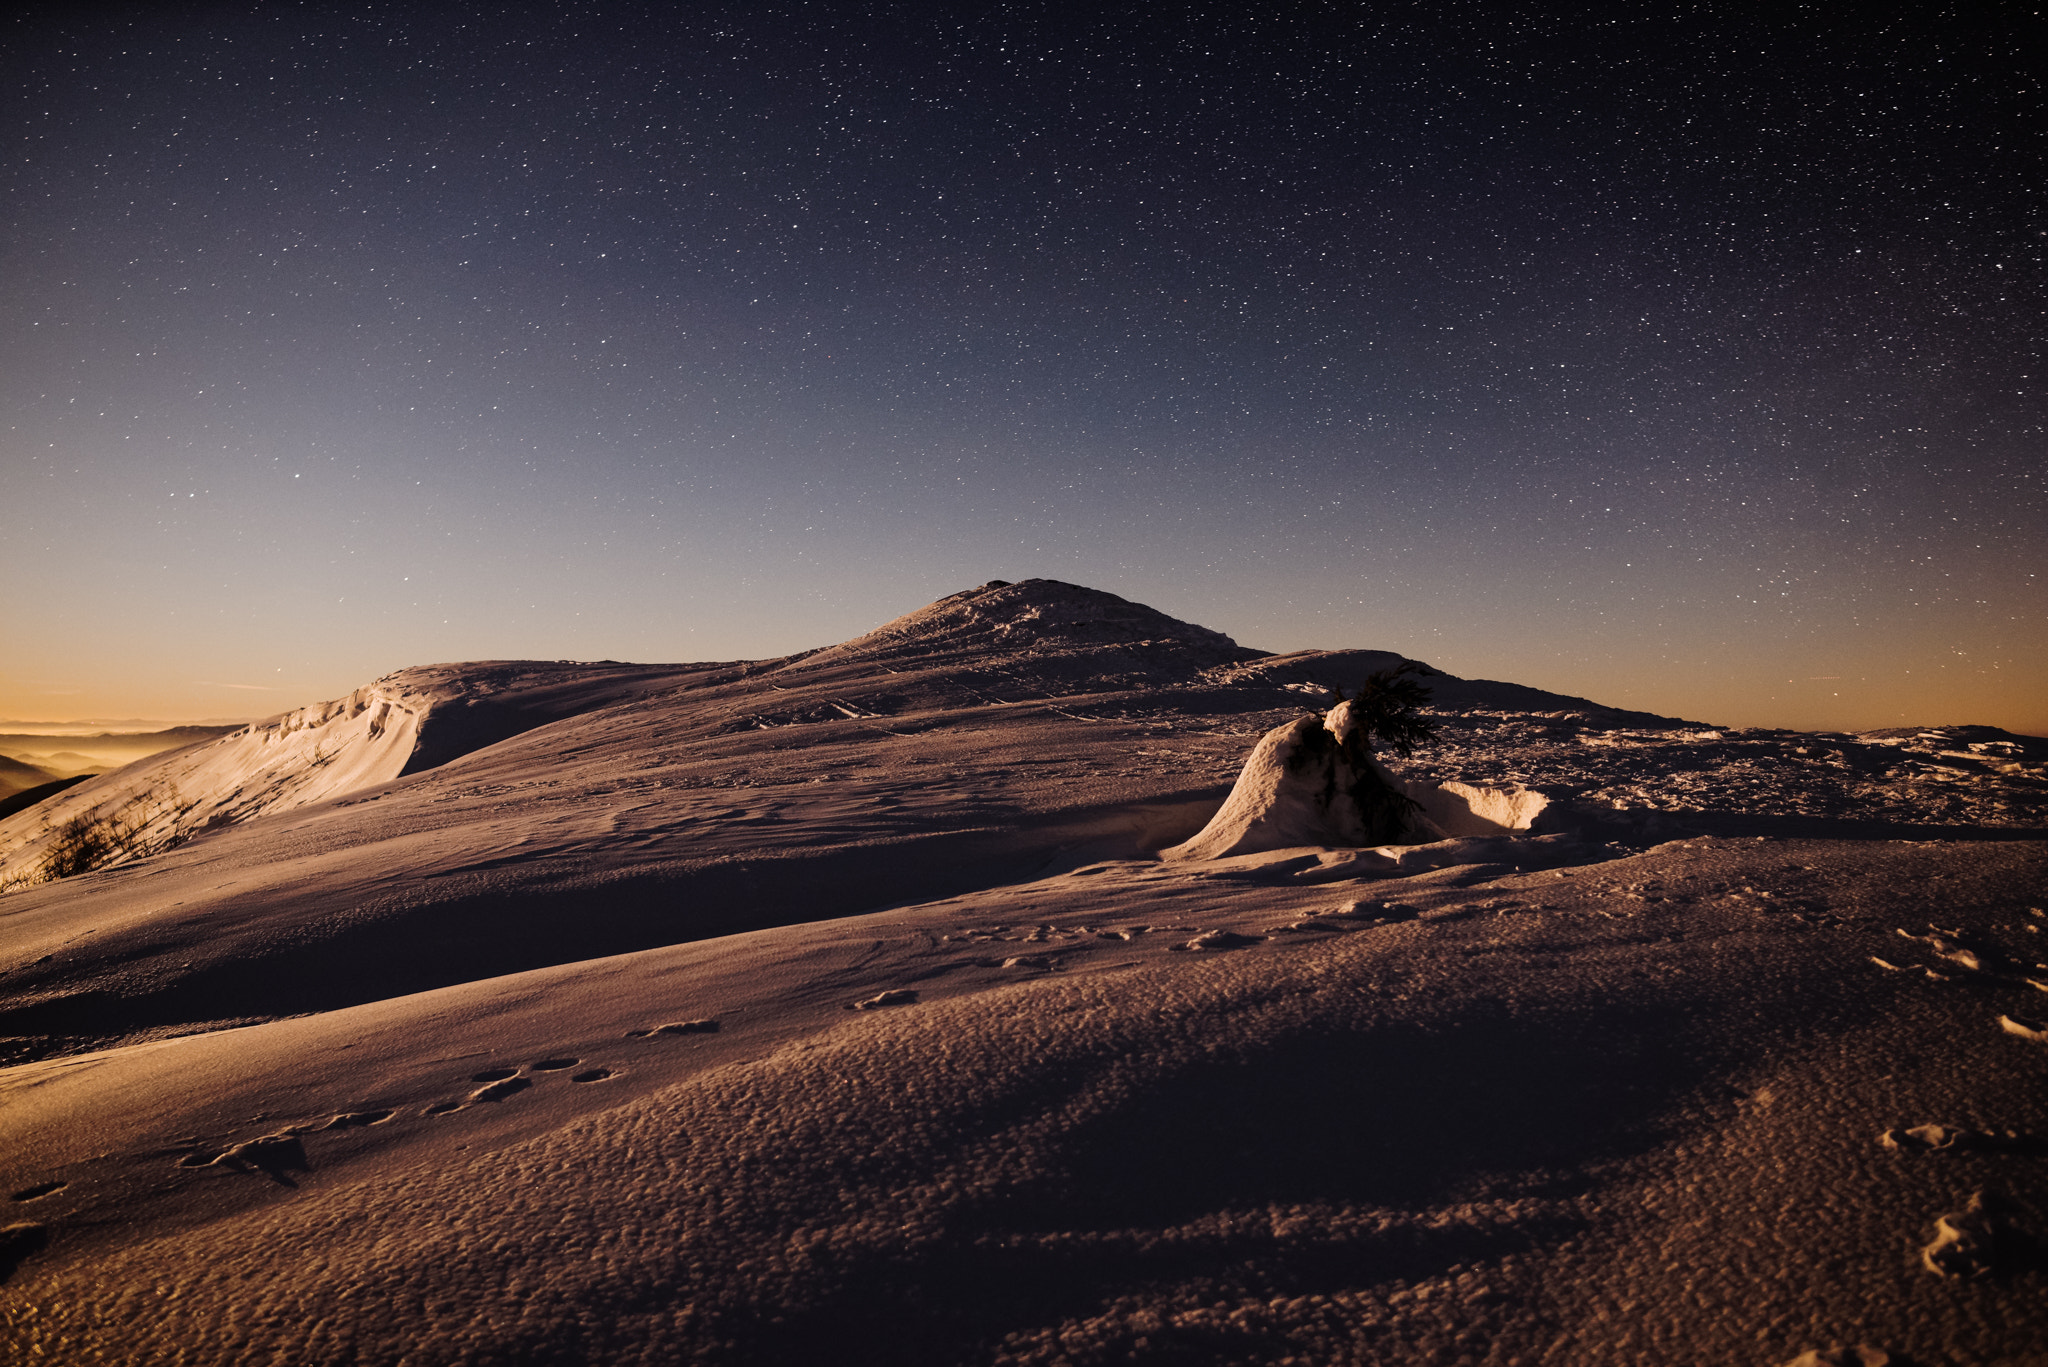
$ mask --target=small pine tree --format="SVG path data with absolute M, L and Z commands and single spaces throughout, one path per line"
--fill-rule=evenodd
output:
M 1408 676 L 1422 673 L 1422 666 L 1407 661 L 1368 676 L 1350 702 L 1354 726 L 1341 743 L 1319 726 L 1310 729 L 1303 739 L 1308 743 L 1298 762 L 1305 765 L 1337 745 L 1354 777 L 1348 792 L 1363 825 L 1365 845 L 1397 842 L 1407 831 L 1420 805 L 1387 783 L 1374 768 L 1373 753 L 1377 745 L 1407 758 L 1417 746 L 1435 739 L 1438 727 L 1418 712 L 1432 697 L 1427 686 Z M 1333 707 L 1347 701 L 1341 688 L 1334 690 Z
M 1438 725 L 1418 713 L 1431 700 L 1432 690 L 1409 675 L 1421 675 L 1422 667 L 1410 660 L 1367 676 L 1352 703 L 1353 714 L 1369 744 L 1376 743 L 1407 759 L 1418 746 L 1436 739 Z

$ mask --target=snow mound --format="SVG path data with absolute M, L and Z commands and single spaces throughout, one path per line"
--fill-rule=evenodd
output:
M 949 596 L 889 622 L 860 637 L 803 657 L 790 668 L 809 668 L 826 664 L 913 658 L 932 663 L 962 656 L 1037 656 L 1122 650 L 1196 669 L 1257 658 L 1261 652 L 1238 646 L 1230 637 L 1107 592 L 1047 579 L 1031 579 L 1015 583 L 995 581 Z
M 1450 837 L 1496 835 L 1529 828 L 1547 804 L 1547 797 L 1520 787 L 1496 789 L 1456 782 L 1434 785 L 1406 783 L 1372 758 L 1348 701 L 1321 715 L 1304 715 L 1267 733 L 1255 747 L 1222 808 L 1194 838 L 1161 852 L 1169 860 L 1209 860 L 1300 846 L 1368 846 L 1422 844 Z
M 1396 779 L 1402 792 L 1421 807 L 1424 816 L 1448 836 L 1457 837 L 1498 835 L 1508 832 L 1530 830 L 1549 804 L 1548 796 L 1515 783 L 1500 789 L 1450 780 L 1436 785 Z

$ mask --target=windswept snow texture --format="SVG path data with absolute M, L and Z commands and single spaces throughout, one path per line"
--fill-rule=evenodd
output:
M 176 781 L 210 823 L 170 853 L 0 897 L 0 1193 L 0 1353 L 7 1361 L 352 1364 L 527 1362 L 1004 1364 L 1822 1362 L 1860 1344 L 1899 1363 L 2039 1364 L 2048 1324 L 2048 854 L 2041 741 L 1958 726 L 1858 737 L 1724 731 L 1551 695 L 1434 675 L 1442 737 L 1393 775 L 1416 794 L 1450 792 L 1474 826 L 1409 846 L 1298 844 L 1160 859 L 1209 825 L 1257 753 L 1396 657 L 1358 650 L 1271 657 L 1095 590 L 1030 580 L 960 593 L 843 645 L 777 661 L 667 666 L 500 663 L 403 671 L 349 698 L 107 776 L 99 799 Z

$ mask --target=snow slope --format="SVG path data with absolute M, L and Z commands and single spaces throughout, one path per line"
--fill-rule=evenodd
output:
M 2044 1046 L 2000 1028 L 2040 998 L 2019 972 L 2038 949 L 2026 903 L 2048 878 L 2041 842 L 1966 845 L 1698 840 L 1539 873 L 1471 863 L 1390 883 L 1299 881 L 1315 854 L 1223 866 L 1114 862 L 928 905 L 552 968 L 292 1020 L 29 1065 L 0 1073 L 9 1124 L 0 1167 L 41 1237 L 0 1297 L 0 1336 L 49 1360 L 343 1363 L 542 1361 L 781 1363 L 1584 1362 L 1783 1363 L 1808 1350 L 1864 1341 L 1921 1362 L 2026 1362 L 2048 1327 L 2039 1269 L 2019 1252 L 1979 1277 L 1930 1272 L 1920 1254 L 1982 1189 L 2021 1236 L 2044 1227 Z M 1967 971 L 1927 936 L 1923 887 L 1941 885 L 1944 930 L 1990 966 Z M 1966 1132 L 1948 1152 L 1882 1142 L 1931 1123 Z
M 1406 784 L 1523 790 L 1548 802 L 1538 827 L 1370 851 L 1316 844 L 1162 861 L 1217 813 L 1258 741 L 1382 655 L 1267 657 L 1095 590 L 1034 580 L 956 595 L 843 645 L 780 660 L 680 666 L 500 664 L 402 672 L 378 735 L 354 702 L 163 760 L 224 819 L 161 856 L 0 896 L 0 1195 L 0 1353 L 48 1362 L 1612 1363 L 1774 1364 L 1860 1342 L 1915 1363 L 2036 1363 L 2048 1330 L 2040 1247 L 2048 1234 L 2048 744 L 1960 727 L 1865 737 L 1726 732 L 1528 691 L 1440 703 L 1441 740 L 1396 767 Z
M 26 818 L 0 824 L 0 874 L 35 863 L 63 823 L 90 812 L 134 813 L 137 844 L 148 848 L 269 813 L 292 810 L 420 771 L 527 729 L 661 686 L 674 671 L 660 667 L 530 662 L 480 662 L 404 669 L 330 702 L 290 711 L 236 732 L 137 761 L 63 793 Z

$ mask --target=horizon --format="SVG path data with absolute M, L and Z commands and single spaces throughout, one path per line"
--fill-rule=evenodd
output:
M 242 726 L 300 708 L 330 702 L 397 670 L 425 665 L 521 659 L 541 661 L 568 660 L 591 664 L 600 660 L 650 665 L 772 659 L 853 639 L 887 622 L 949 595 L 943 593 L 828 640 L 819 640 L 785 650 L 758 654 L 711 654 L 694 660 L 629 660 L 620 655 L 490 654 L 417 660 L 331 685 L 324 692 L 313 686 L 265 711 L 236 716 L 217 713 L 180 717 L 162 711 L 153 717 L 132 708 L 125 717 L 106 710 L 98 716 L 54 715 L 39 719 L 25 718 L 19 697 L 0 693 L 0 706 L 12 715 L 0 716 L 0 733 L 12 728 L 42 728 L 51 739 L 88 736 L 110 727 L 162 730 L 183 726 Z M 1773 720 L 1735 719 L 1727 715 L 1704 714 L 1659 706 L 1652 700 L 1623 696 L 1628 690 L 1573 687 L 1510 673 L 1489 674 L 1456 669 L 1437 659 L 1400 652 L 1460 678 L 1494 679 L 1584 698 L 1592 702 L 1707 725 L 1743 729 L 1779 729 L 1820 732 L 1858 732 L 1905 726 L 1991 725 L 2020 735 L 2048 736 L 2048 708 L 2033 728 L 1981 716 L 1898 715 L 1897 719 L 1869 719 L 1868 703 L 1856 710 L 1865 720 L 1853 725 L 1795 724 Z M 1393 649 L 1373 642 L 1350 642 L 1340 645 L 1295 645 L 1274 649 L 1250 643 L 1234 632 L 1227 632 L 1238 644 L 1277 655 L 1305 649 Z M 1811 680 L 1839 687 L 1848 679 Z M 1198 619 L 1180 618 L 1196 625 L 1224 629 Z M 287 692 L 286 684 L 263 691 Z M 1788 711 L 1800 705 L 1788 702 Z

